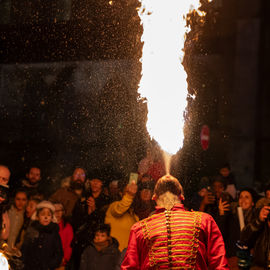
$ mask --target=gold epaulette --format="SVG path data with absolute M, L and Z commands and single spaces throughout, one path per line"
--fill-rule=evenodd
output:
M 141 221 L 142 229 L 144 238 L 147 239 L 149 246 L 149 263 L 151 267 L 161 269 L 194 269 L 199 245 L 199 236 L 201 225 L 201 212 L 191 212 L 179 210 L 177 211 L 166 211 L 155 214 Z

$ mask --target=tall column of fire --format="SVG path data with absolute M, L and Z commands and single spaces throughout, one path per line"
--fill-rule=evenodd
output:
M 184 114 L 187 103 L 187 76 L 182 64 L 185 36 L 188 30 L 186 26 L 186 15 L 194 10 L 198 11 L 200 4 L 200 0 L 139 0 L 142 4 L 138 11 L 143 27 L 142 41 L 143 43 L 143 51 L 141 60 L 142 66 L 142 75 L 138 90 L 142 97 L 146 97 L 148 105 L 148 115 L 147 128 L 149 133 L 160 145 L 167 157 L 175 153 L 182 147 L 184 136 L 183 132 L 184 122 Z M 166 170 L 169 174 L 169 162 L 167 162 Z

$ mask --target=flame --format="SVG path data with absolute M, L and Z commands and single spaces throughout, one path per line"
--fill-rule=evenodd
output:
M 160 145 L 167 153 L 174 154 L 182 147 L 184 136 L 183 130 L 184 126 L 184 113 L 186 108 L 188 91 L 187 90 L 186 72 L 181 64 L 184 54 L 183 50 L 184 46 L 185 36 L 188 30 L 186 26 L 186 15 L 194 10 L 198 11 L 200 4 L 200 0 L 139 0 L 142 4 L 138 11 L 143 27 L 142 41 L 144 42 L 143 48 L 143 52 L 141 60 L 142 64 L 142 77 L 140 82 L 138 91 L 142 96 L 147 98 L 148 106 L 148 115 L 147 128 L 149 133 Z
M 0 252 L 0 269 L 3 270 L 9 270 L 9 266 L 7 258 L 5 257 L 3 253 Z

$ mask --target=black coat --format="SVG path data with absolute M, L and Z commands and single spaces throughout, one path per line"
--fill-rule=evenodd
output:
M 100 251 L 98 251 L 95 247 L 93 242 L 85 249 L 81 257 L 80 270 L 115 270 L 116 267 L 119 260 L 120 255 L 120 251 L 118 249 L 118 243 L 116 239 L 112 238 L 112 240 L 108 247 L 107 247 Z
M 88 211 L 87 199 L 93 195 L 90 193 L 76 202 L 72 214 L 71 224 L 73 228 L 75 233 L 77 232 L 82 225 L 89 224 L 87 225 L 92 224 L 93 220 L 97 221 L 94 223 L 104 223 L 105 214 L 109 204 L 110 204 L 110 200 L 108 196 L 101 192 L 99 196 L 95 199 L 96 210 L 92 213 L 89 216 Z
M 246 225 L 241 233 L 241 242 L 248 246 L 250 249 L 254 248 L 253 257 L 253 266 L 256 266 L 268 269 L 267 266 L 269 264 L 270 250 L 270 229 L 268 225 L 268 221 L 266 220 L 265 222 L 261 222 L 258 217 L 254 219 L 250 223 Z
M 27 230 L 22 248 L 22 256 L 25 267 L 24 269 L 27 270 L 39 269 L 40 270 L 53 270 L 60 266 L 63 257 L 63 253 L 61 241 L 59 234 L 59 226 L 52 222 L 46 226 L 41 225 L 38 221 L 34 221 L 31 225 Z
M 232 211 L 227 215 L 223 216 L 219 216 L 217 219 L 217 225 L 218 225 L 223 237 L 225 244 L 226 251 L 226 255 L 228 258 L 236 256 L 237 249 L 236 242 L 240 240 L 240 226 L 238 214 L 237 209 L 237 205 L 231 205 L 232 209 Z M 251 222 L 255 217 L 255 210 L 254 208 L 247 211 L 243 211 L 245 224 L 247 224 Z
M 89 214 L 88 215 L 88 210 L 87 199 L 91 194 L 83 198 L 77 202 L 74 208 L 72 215 L 71 225 L 73 226 L 74 232 L 74 236 L 72 244 L 73 250 L 72 256 L 73 266 L 74 269 L 79 269 L 81 255 L 84 249 L 90 244 L 94 237 L 93 233 L 96 227 L 100 224 L 104 223 L 105 215 L 106 210 L 105 209 L 109 202 L 109 198 L 102 192 L 99 197 L 95 199 L 96 206 L 96 210 Z

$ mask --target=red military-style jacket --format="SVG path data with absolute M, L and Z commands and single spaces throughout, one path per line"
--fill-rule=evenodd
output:
M 202 212 L 195 212 L 186 211 L 182 204 L 177 204 L 169 211 L 157 206 L 155 214 L 134 224 L 131 229 L 128 247 L 125 257 L 121 266 L 121 270 L 142 269 L 175 269 L 222 270 L 229 269 L 225 255 L 225 248 L 223 239 L 219 229 L 214 220 L 210 215 Z

